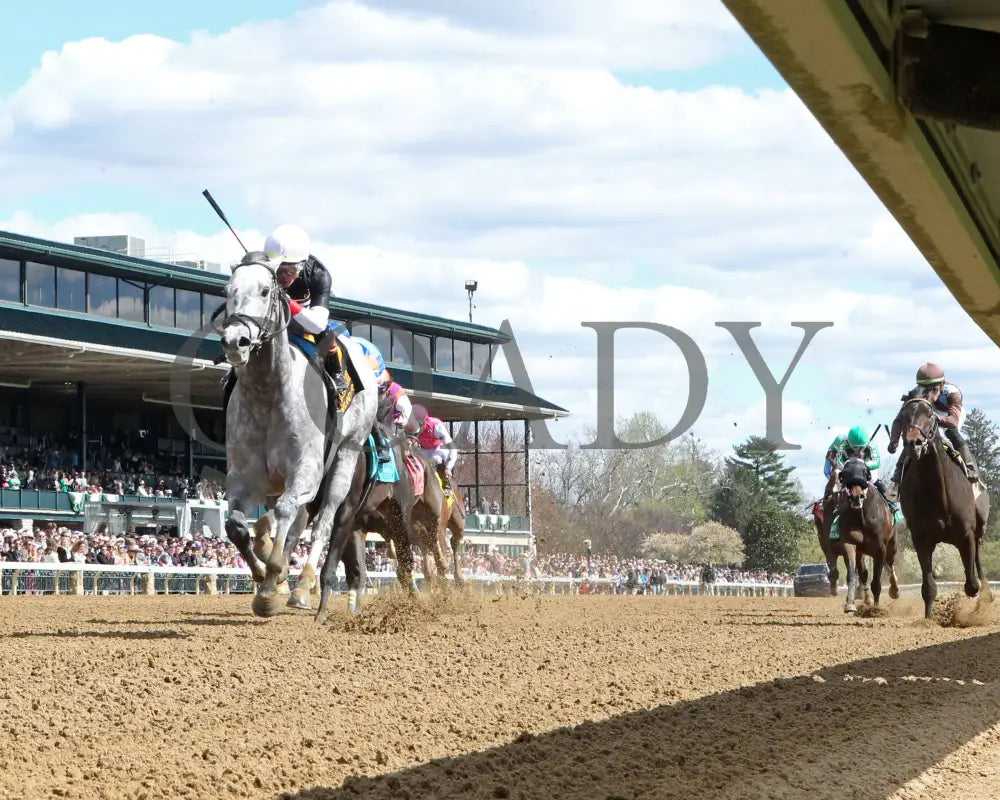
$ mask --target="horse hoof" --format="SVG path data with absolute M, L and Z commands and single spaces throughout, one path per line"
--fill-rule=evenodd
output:
M 271 617 L 275 616 L 279 613 L 281 606 L 281 601 L 278 595 L 265 596 L 260 594 L 254 596 L 252 603 L 252 610 L 255 615 L 261 617 Z
M 299 592 L 293 592 L 289 597 L 286 606 L 293 608 L 307 611 L 311 610 L 311 604 L 307 596 Z
M 853 604 L 848 604 L 850 605 L 845 605 L 844 609 L 844 613 L 856 613 L 858 608 Z
M 889 590 L 889 597 L 894 600 L 899 599 L 900 593 L 897 587 L 891 587 Z

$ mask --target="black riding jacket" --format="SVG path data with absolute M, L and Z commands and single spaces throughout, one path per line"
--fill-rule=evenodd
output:
M 290 298 L 300 302 L 303 306 L 311 308 L 317 306 L 328 307 L 330 297 L 333 296 L 331 288 L 332 280 L 329 270 L 314 256 L 310 255 L 293 283 L 285 290 Z M 289 332 L 301 335 L 306 332 L 293 320 L 289 326 Z

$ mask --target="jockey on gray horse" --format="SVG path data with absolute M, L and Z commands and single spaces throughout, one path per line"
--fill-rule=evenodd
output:
M 316 354 L 328 354 L 337 334 L 329 328 L 329 299 L 331 295 L 332 278 L 328 269 L 310 252 L 311 242 L 307 233 L 300 227 L 285 223 L 272 231 L 266 239 L 263 251 L 248 254 L 247 259 L 263 261 L 274 267 L 277 280 L 289 297 L 292 317 L 288 327 L 289 334 L 297 335 L 316 344 Z M 336 390 L 341 391 L 347 389 L 340 358 L 325 358 L 325 365 L 331 376 Z M 230 370 L 224 381 L 226 403 L 236 380 L 235 371 Z

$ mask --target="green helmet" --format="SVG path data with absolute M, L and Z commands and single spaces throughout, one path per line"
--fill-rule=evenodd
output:
M 848 443 L 853 447 L 863 447 L 867 445 L 870 438 L 866 430 L 861 426 L 854 426 L 849 431 L 847 439 Z

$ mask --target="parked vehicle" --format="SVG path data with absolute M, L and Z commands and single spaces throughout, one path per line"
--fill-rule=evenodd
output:
M 808 596 L 829 596 L 829 567 L 824 563 L 819 564 L 804 564 L 799 566 L 793 578 L 793 592 L 795 597 Z

